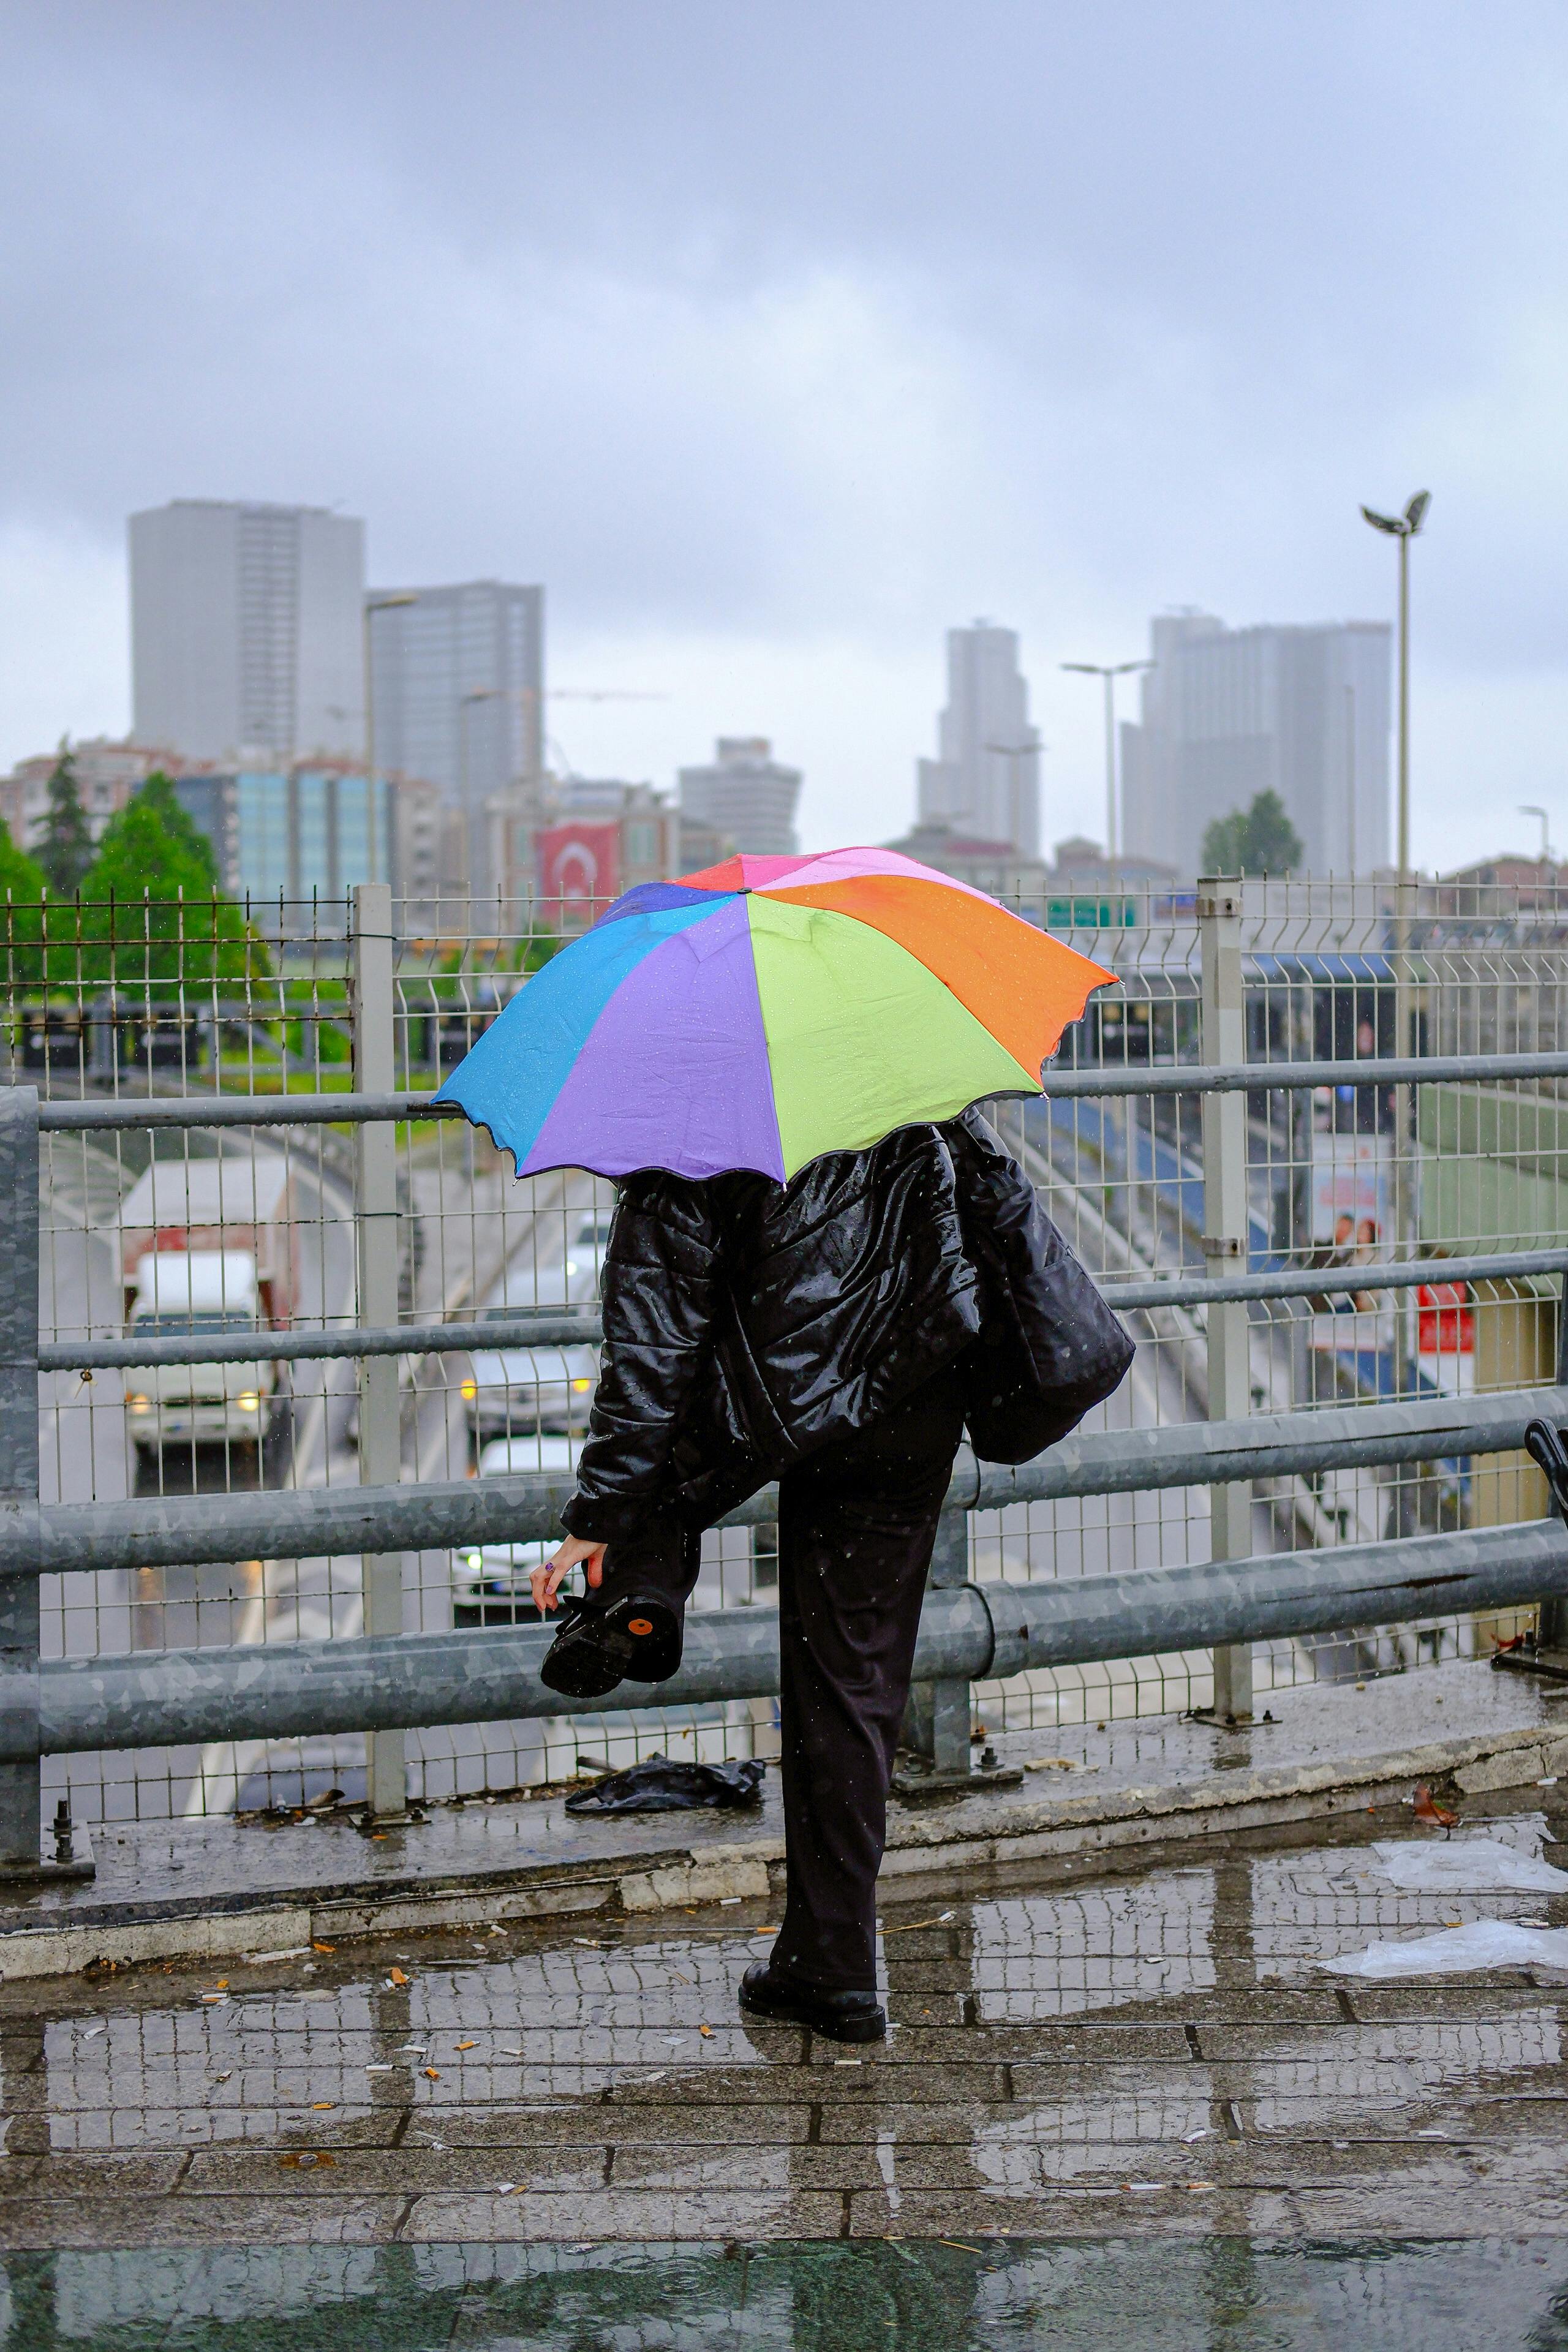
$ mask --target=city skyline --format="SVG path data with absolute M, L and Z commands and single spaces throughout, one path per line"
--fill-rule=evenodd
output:
M 136 14 L 74 0 L 10 27 L 16 120 L 0 177 L 30 230 L 13 250 L 0 469 L 0 761 L 130 724 L 122 517 L 184 494 L 288 499 L 369 519 L 371 579 L 546 581 L 557 680 L 658 692 L 659 703 L 567 705 L 557 716 L 568 763 L 587 772 L 668 776 L 715 734 L 768 733 L 803 768 L 802 838 L 889 837 L 910 822 L 909 771 L 942 697 L 941 633 L 967 613 L 998 612 L 1026 646 L 1043 756 L 1043 836 L 1102 831 L 1103 760 L 1096 698 L 1053 664 L 1137 653 L 1149 614 L 1188 603 L 1245 621 L 1393 616 L 1393 565 L 1357 512 L 1433 488 L 1433 519 L 1414 557 L 1414 848 L 1428 867 L 1529 842 L 1514 802 L 1542 803 L 1568 833 L 1560 761 L 1568 659 L 1557 639 L 1565 538 L 1554 419 L 1568 26 L 1533 0 L 1492 23 L 1414 6 L 1184 16 L 1133 0 L 1117 21 L 994 1 L 961 44 L 939 8 L 762 9 L 731 24 L 678 0 L 652 25 L 596 0 L 567 13 L 478 9 L 461 58 L 410 9 Z

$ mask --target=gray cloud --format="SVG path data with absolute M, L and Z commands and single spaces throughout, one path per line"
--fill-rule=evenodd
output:
M 1560 427 L 1566 29 L 1546 6 L 1192 5 L 909 5 L 481 4 L 80 6 L 66 3 L 7 20 L 0 245 L 0 527 L 114 549 L 128 509 L 181 493 L 338 499 L 366 516 L 381 577 L 500 572 L 548 581 L 557 642 L 609 661 L 649 646 L 690 682 L 723 674 L 726 644 L 769 678 L 767 723 L 812 743 L 826 808 L 891 809 L 931 721 L 906 681 L 934 672 L 940 627 L 984 607 L 1023 625 L 1066 798 L 1094 807 L 1093 722 L 1053 675 L 1063 655 L 1138 648 L 1150 610 L 1192 600 L 1241 620 L 1387 611 L 1390 565 L 1354 508 L 1428 483 L 1436 494 L 1419 579 L 1422 669 L 1450 722 L 1423 771 L 1427 855 L 1461 855 L 1494 820 L 1456 763 L 1511 712 L 1534 797 L 1552 752 L 1568 501 Z M 868 698 L 858 717 L 813 686 L 827 646 L 865 652 Z M 679 722 L 699 742 L 719 722 L 692 682 Z M 81 723 L 61 654 L 56 729 Z

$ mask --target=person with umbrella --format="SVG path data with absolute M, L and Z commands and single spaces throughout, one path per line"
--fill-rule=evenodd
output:
M 562 1546 L 532 1579 L 542 1613 L 563 1602 L 565 1620 L 540 1671 L 548 1686 L 581 1698 L 667 1680 L 679 1666 L 685 1604 L 697 1580 L 702 1531 L 771 1479 L 778 1479 L 782 1776 L 786 1845 L 785 1915 L 770 1958 L 746 1970 L 741 2008 L 853 2042 L 881 2037 L 873 1910 L 889 1782 L 938 1517 L 965 1425 L 977 1453 L 1017 1461 L 1061 1435 L 1123 1377 L 1132 1347 L 1040 1209 L 1031 1183 L 972 1106 L 990 1097 L 1039 1095 L 1043 1063 L 1108 973 L 978 892 L 890 851 L 855 849 L 810 857 L 736 856 L 701 874 L 635 889 L 532 978 L 440 1090 L 514 1154 L 520 1175 L 571 1165 L 615 1177 L 621 1188 L 603 1271 L 603 1364 Z M 580 1566 L 585 1590 L 561 1591 Z

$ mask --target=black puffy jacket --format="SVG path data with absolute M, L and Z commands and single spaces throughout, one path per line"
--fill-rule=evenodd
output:
M 974 1110 L 943 1126 L 900 1129 L 872 1149 L 816 1159 L 784 1187 L 745 1171 L 700 1181 L 647 1171 L 624 1181 L 603 1269 L 603 1364 L 574 1496 L 562 1516 L 571 1533 L 593 1541 L 626 1539 L 659 1517 L 706 1527 L 795 1460 L 880 1418 L 938 1370 L 973 1349 L 986 1312 L 976 1228 L 1027 1227 L 1063 1249 L 1024 1173 Z

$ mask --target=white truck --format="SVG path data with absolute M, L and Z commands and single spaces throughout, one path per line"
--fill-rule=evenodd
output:
M 274 1151 L 194 1160 L 153 1161 L 123 1202 L 117 1238 L 128 1338 L 204 1337 L 288 1328 L 295 1304 L 294 1186 L 289 1160 Z M 125 1401 L 131 1436 L 139 1450 L 233 1442 L 260 1444 L 287 1403 L 277 1363 L 260 1358 L 237 1362 L 154 1366 L 126 1370 Z

